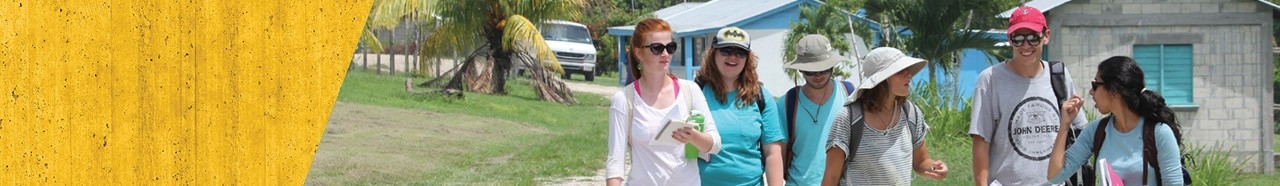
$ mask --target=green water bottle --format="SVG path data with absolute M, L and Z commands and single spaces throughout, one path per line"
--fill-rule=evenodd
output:
M 693 110 L 688 118 L 688 122 L 695 123 L 698 125 L 694 128 L 699 131 L 704 131 L 704 116 L 697 110 Z M 686 158 L 690 158 L 695 159 L 699 157 L 699 151 L 696 146 L 690 143 L 685 143 L 685 152 Z

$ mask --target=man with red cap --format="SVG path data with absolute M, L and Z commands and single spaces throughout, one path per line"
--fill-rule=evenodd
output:
M 1007 32 L 1011 48 L 1014 54 L 1012 59 L 989 67 L 980 73 L 973 96 L 971 118 L 969 132 L 973 141 L 973 168 L 975 185 L 1050 185 L 1043 170 L 1047 170 L 1049 158 L 1060 125 L 1059 102 L 1053 88 L 1048 62 L 1041 59 L 1044 46 L 1049 43 L 1051 34 L 1043 14 L 1035 8 L 1023 5 L 1012 12 Z M 1080 127 L 1086 123 L 1082 111 L 1071 123 L 1074 127 Z M 1063 73 L 1065 85 L 1071 85 L 1071 75 L 1064 68 Z M 1071 86 L 1065 86 L 1067 95 L 1074 94 Z

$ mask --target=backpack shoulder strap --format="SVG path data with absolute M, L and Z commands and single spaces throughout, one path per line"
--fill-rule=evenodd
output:
M 794 127 L 796 119 L 798 97 L 800 86 L 790 89 L 784 96 L 786 100 L 786 110 L 785 112 L 787 121 L 786 126 L 788 130 L 788 145 L 793 145 L 795 140 L 794 133 Z
M 1161 170 L 1161 167 L 1158 161 L 1157 154 L 1158 156 L 1157 146 L 1155 145 L 1154 130 L 1156 123 L 1152 120 L 1146 120 L 1143 124 L 1143 131 L 1142 135 L 1143 147 L 1143 160 L 1144 164 L 1149 164 L 1153 169 L 1157 171 Z M 1155 185 L 1162 185 L 1162 174 L 1157 173 L 1155 177 Z M 1142 174 L 1144 178 L 1148 175 L 1148 169 L 1144 168 Z M 1143 179 L 1143 185 L 1147 185 L 1146 179 Z
M 923 132 L 918 129 L 920 125 L 924 125 L 924 122 L 920 116 L 920 115 L 916 113 L 917 110 L 913 102 L 912 103 L 909 99 L 904 101 L 903 107 L 901 108 L 904 117 L 910 117 L 909 122 L 910 126 L 907 127 L 910 132 L 913 138 L 919 137 L 923 138 Z
M 1053 90 L 1058 102 L 1058 105 L 1061 106 L 1061 102 L 1066 99 L 1069 95 L 1066 88 L 1065 79 L 1065 68 L 1063 63 L 1059 61 L 1050 61 L 1048 62 L 1051 75 L 1051 82 Z
M 785 149 L 783 159 L 783 165 L 784 169 L 789 169 L 791 166 L 791 162 L 794 158 L 795 154 L 794 146 L 796 138 L 795 133 L 795 126 L 796 110 L 798 91 L 802 86 L 796 86 L 786 92 L 783 96 L 785 106 L 785 110 L 781 111 L 784 112 L 786 117 L 786 121 L 783 121 L 787 130 Z M 784 171 L 784 178 L 790 176 L 790 171 Z
M 841 180 L 846 180 L 845 173 L 848 171 L 850 162 L 853 162 L 859 148 L 863 133 L 863 131 L 866 127 L 860 102 L 859 103 L 855 102 L 845 106 L 848 115 L 852 122 L 850 128 L 850 137 L 846 144 L 848 149 L 845 166 L 843 166 L 841 173 Z
M 629 137 L 630 135 L 630 128 L 632 127 L 634 119 L 633 116 L 635 111 L 634 102 L 634 98 L 636 94 L 634 90 L 635 83 L 627 86 L 623 88 L 624 96 L 627 101 L 628 105 L 628 111 L 626 119 L 627 119 L 626 125 L 624 125 L 624 140 L 626 140 L 628 146 L 631 146 Z
M 765 108 L 766 108 L 765 101 L 764 99 L 768 99 L 770 98 L 765 98 L 763 92 L 767 90 L 764 89 L 762 82 L 759 87 L 761 92 L 760 97 L 756 99 L 756 105 L 759 113 L 763 116 Z
M 1100 150 L 1106 135 L 1105 129 L 1108 127 L 1109 123 L 1113 116 L 1107 116 L 1100 120 L 1096 127 L 1093 141 L 1091 151 L 1095 157 L 1096 156 L 1099 155 Z
M 851 82 L 845 81 L 841 81 L 841 83 L 846 92 L 846 96 L 851 96 L 853 93 L 855 88 Z
M 689 93 L 693 87 L 684 87 L 684 85 L 679 83 L 679 81 L 677 81 L 676 86 L 681 86 L 683 90 L 682 90 L 681 94 L 684 96 L 684 100 L 686 104 L 686 109 L 687 107 L 686 113 L 690 113 L 694 110 L 693 106 L 692 95 Z M 702 113 L 706 115 L 711 113 Z

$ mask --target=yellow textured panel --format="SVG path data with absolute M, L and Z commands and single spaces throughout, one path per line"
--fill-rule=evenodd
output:
M 284 1 L 218 1 L 156 2 L 131 0 L 89 1 L 59 2 L 0 2 L 0 181 L 17 185 L 46 184 L 129 185 L 140 183 L 163 185 L 192 184 L 300 185 L 304 181 L 372 0 Z

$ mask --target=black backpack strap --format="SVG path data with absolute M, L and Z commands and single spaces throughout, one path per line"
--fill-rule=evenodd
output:
M 1067 91 L 1065 80 L 1065 68 L 1063 63 L 1059 61 L 1049 61 L 1048 63 L 1051 75 L 1051 81 L 1055 96 L 1058 100 L 1058 105 L 1061 106 L 1061 102 L 1069 97 L 1069 93 Z
M 861 104 L 856 102 L 845 106 L 847 112 L 848 118 L 852 118 L 852 122 L 850 128 L 850 137 L 846 144 L 847 148 L 850 149 L 846 153 L 847 157 L 841 172 L 841 180 L 847 179 L 845 176 L 860 146 L 860 142 L 862 138 L 863 131 L 866 127 L 866 124 L 863 115 Z

